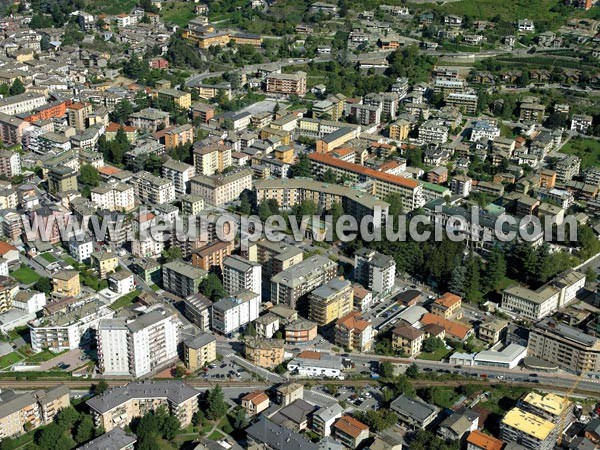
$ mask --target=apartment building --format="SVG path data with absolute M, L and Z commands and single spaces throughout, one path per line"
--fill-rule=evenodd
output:
M 164 145 L 167 150 L 176 149 L 176 148 L 193 142 L 195 137 L 193 125 L 187 124 L 182 124 L 184 125 L 174 126 L 160 130 L 154 133 L 154 137 L 158 139 L 160 143 Z
M 574 114 L 571 120 L 571 125 L 570 129 L 579 133 L 585 134 L 589 131 L 592 126 L 593 122 L 593 116 L 588 115 Z
M 174 187 L 175 192 L 179 194 L 186 194 L 189 189 L 189 184 L 191 179 L 195 174 L 194 166 L 172 159 L 168 159 L 162 166 L 161 173 L 163 178 L 171 181 Z
M 575 300 L 577 293 L 581 291 L 585 285 L 585 275 L 580 272 L 571 270 L 564 273 L 534 291 L 521 286 L 516 286 L 508 288 L 504 290 L 501 304 L 501 308 L 509 312 L 530 320 L 539 320 L 554 313 L 558 309 L 563 307 L 569 304 Z
M 372 323 L 362 317 L 358 311 L 353 311 L 340 318 L 336 323 L 335 330 L 335 343 L 342 348 L 363 353 L 371 351 L 375 333 L 372 327 Z
M 69 126 L 73 127 L 77 130 L 83 130 L 87 128 L 87 121 L 88 117 L 92 114 L 93 109 L 91 103 L 83 102 L 76 102 L 67 106 L 67 115 Z
M 68 296 L 75 297 L 79 295 L 81 289 L 79 275 L 77 271 L 63 270 L 52 274 L 52 280 L 53 294 L 61 296 Z
M 265 279 L 269 279 L 274 275 L 283 271 L 303 261 L 304 254 L 302 250 L 296 247 L 287 244 L 283 242 L 272 242 L 266 239 L 256 242 L 257 252 L 257 261 L 262 267 L 262 273 Z
M 446 292 L 439 298 L 435 300 L 431 306 L 431 312 L 435 315 L 442 317 L 449 320 L 459 320 L 463 317 L 462 308 L 462 298 L 449 292 Z
M 274 93 L 292 95 L 292 94 L 302 96 L 306 93 L 306 73 L 299 71 L 293 74 L 273 73 L 268 76 L 266 80 L 266 91 L 269 93 Z
M 192 152 L 193 154 L 193 163 L 196 170 L 196 174 L 208 176 L 211 176 L 218 172 L 221 172 L 232 165 L 232 150 L 230 146 L 219 143 L 206 145 L 200 141 L 194 144 Z
M 390 409 L 398 415 L 401 422 L 405 424 L 411 429 L 424 429 L 435 420 L 440 410 L 435 406 L 431 405 L 416 398 L 414 399 L 402 394 L 393 401 L 390 405 Z
M 158 89 L 157 96 L 160 101 L 173 104 L 178 107 L 182 109 L 187 109 L 191 107 L 191 95 L 190 93 L 173 89 Z
M 3 390 L 0 394 L 0 440 L 18 436 L 43 425 L 50 425 L 59 411 L 70 406 L 70 389 L 64 385 L 60 385 L 46 390 L 39 390 L 18 394 L 11 390 Z
M 364 247 L 355 252 L 355 262 L 354 277 L 355 281 L 361 284 L 374 293 L 386 293 L 390 291 L 394 285 L 396 273 L 396 266 L 395 261 L 390 257 Z
M 356 419 L 349 415 L 344 415 L 335 422 L 332 426 L 332 432 L 336 439 L 343 443 L 347 447 L 354 449 L 360 446 L 361 443 L 369 438 L 369 427 Z
M 237 255 L 227 256 L 223 261 L 222 269 L 223 279 L 223 286 L 228 293 L 233 294 L 242 290 L 246 290 L 260 294 L 261 292 L 261 280 L 262 266 L 256 262 L 249 261 Z
M 202 175 L 198 175 L 191 179 L 191 193 L 197 195 L 204 197 L 207 204 L 217 206 L 221 206 L 234 200 L 237 200 L 242 192 L 247 189 L 252 189 L 252 177 L 253 173 L 252 169 L 246 168 L 241 168 L 226 174 L 209 176 Z
M 28 122 L 13 116 L 2 113 L 0 113 L 0 138 L 5 145 L 9 146 L 21 143 L 27 130 L 27 133 L 34 130 L 34 127 Z
M 581 166 L 581 160 L 578 156 L 570 155 L 558 161 L 557 161 L 554 168 L 556 172 L 556 180 L 560 183 L 566 183 L 572 179 L 579 174 Z
M 344 414 L 344 409 L 337 403 L 333 403 L 333 404 L 319 408 L 313 415 L 312 420 L 312 430 L 320 436 L 325 437 L 330 436 L 332 432 L 332 425 Z
M 119 259 L 117 254 L 110 251 L 106 252 L 98 251 L 94 252 L 90 255 L 91 263 L 92 267 L 96 270 L 100 278 L 102 279 L 106 278 L 108 274 L 115 271 L 119 265 Z
M 16 176 L 21 174 L 21 158 L 19 153 L 8 150 L 1 149 L 0 152 L 0 175 L 9 178 Z
M 80 450 L 134 450 L 137 439 L 134 434 L 129 434 L 119 428 L 115 428 L 109 432 L 103 434 L 79 447 Z
M 285 341 L 290 344 L 307 343 L 317 338 L 318 330 L 317 323 L 301 318 L 299 318 L 290 322 L 285 325 Z
M 337 270 L 337 264 L 325 257 L 320 255 L 315 255 L 310 258 L 299 263 L 275 275 L 271 279 L 271 301 L 275 304 L 283 304 L 295 310 L 299 302 L 303 304 L 302 300 L 306 294 L 335 277 Z
M 91 189 L 91 201 L 96 204 L 99 208 L 111 211 L 129 212 L 134 209 L 136 205 L 135 200 L 135 192 L 133 186 L 126 183 L 118 182 L 111 183 L 100 185 Z
M 258 318 L 260 310 L 260 294 L 247 290 L 241 290 L 228 297 L 224 298 L 213 304 L 211 310 L 211 326 L 214 331 L 224 335 L 229 335 L 240 330 Z
M 211 309 L 213 302 L 201 293 L 197 293 L 184 299 L 184 309 L 183 313 L 186 318 L 199 327 L 202 332 L 207 332 L 211 331 L 210 323 L 211 321 Z
M 58 165 L 50 169 L 48 173 L 48 191 L 53 194 L 63 193 L 70 191 L 78 191 L 77 176 L 77 172 L 69 167 L 62 165 Z
M 0 278 L 0 313 L 6 312 L 13 307 L 12 302 L 14 297 L 19 291 L 19 285 L 14 278 L 8 276 L 2 275 Z M 4 267 L 5 273 L 8 272 L 8 268 L 6 264 Z
M 409 121 L 403 119 L 399 119 L 399 120 L 390 125 L 389 132 L 389 137 L 391 140 L 398 141 L 407 140 L 411 127 L 411 125 Z
M 535 103 L 520 103 L 520 121 L 531 121 L 541 123 L 543 120 L 545 109 L 544 105 L 539 104 Z
M 163 265 L 162 270 L 162 276 L 163 288 L 169 292 L 184 298 L 194 294 L 198 292 L 200 282 L 207 276 L 208 272 L 204 270 L 181 261 L 176 260 Z
M 128 426 L 133 419 L 141 416 L 150 411 L 155 411 L 163 405 L 170 414 L 176 416 L 182 427 L 186 427 L 192 423 L 192 417 L 199 407 L 198 398 L 200 392 L 182 381 L 176 380 L 167 381 L 149 381 L 128 383 L 127 385 L 112 388 L 100 395 L 94 397 L 86 402 L 92 415 L 96 427 L 101 427 L 107 432 L 117 428 Z
M 135 196 L 141 201 L 139 202 L 159 205 L 175 201 L 175 186 L 173 181 L 159 177 L 145 171 L 135 173 L 132 177 L 131 184 L 134 189 Z
M 137 128 L 142 129 L 148 132 L 156 132 L 160 127 L 167 128 L 170 124 L 169 113 L 153 108 L 146 108 L 134 113 L 129 116 L 129 121 L 131 125 Z
M 333 278 L 310 292 L 308 296 L 309 310 L 309 319 L 321 326 L 327 325 L 332 322 L 343 317 L 352 311 L 353 305 L 353 292 L 352 285 L 350 281 L 337 278 Z
M 344 161 L 325 154 L 319 154 L 315 152 L 307 155 L 311 162 L 311 168 L 314 176 L 318 176 L 330 170 L 339 178 L 345 177 L 351 181 L 357 183 L 362 183 L 370 181 L 372 187 L 367 190 L 367 193 L 384 199 L 388 194 L 395 193 L 399 194 L 402 198 L 404 211 L 411 211 L 424 205 L 423 194 L 423 188 L 421 184 L 415 180 L 374 170 L 361 165 Z
M 128 322 L 124 319 L 108 319 L 100 321 L 98 325 L 97 337 L 99 368 L 104 375 L 130 375 L 137 378 L 153 372 L 178 358 L 177 347 L 179 342 L 181 323 L 175 312 L 169 311 L 164 307 L 146 312 L 132 321 Z
M 358 129 L 350 127 L 343 127 L 331 132 L 316 140 L 315 147 L 318 154 L 326 154 L 342 146 L 353 139 L 356 139 L 359 135 Z
M 40 108 L 46 104 L 46 98 L 44 95 L 33 93 L 24 93 L 21 94 L 0 99 L 0 113 L 6 114 L 10 116 L 14 116 Z
M 478 329 L 478 338 L 482 341 L 489 345 L 493 345 L 500 341 L 504 339 L 508 328 L 509 323 L 507 320 L 497 319 L 492 320 L 488 321 L 481 324 Z
M 187 339 L 183 341 L 183 360 L 185 365 L 190 371 L 194 372 L 208 365 L 217 359 L 216 346 L 216 339 L 213 334 L 203 333 Z
M 320 209 L 328 210 L 336 203 L 341 205 L 345 213 L 351 215 L 359 220 L 366 216 L 372 216 L 374 226 L 382 226 L 389 209 L 389 204 L 375 197 L 348 187 L 316 181 L 303 179 L 284 179 L 280 180 L 271 179 L 267 180 L 258 180 L 254 182 L 254 188 L 257 204 L 270 200 L 275 200 L 280 209 L 290 209 L 306 200 L 314 201 Z
M 465 114 L 473 115 L 477 112 L 478 98 L 477 94 L 470 94 L 457 92 L 449 93 L 446 99 L 446 105 L 457 108 L 460 111 Z
M 248 361 L 257 366 L 271 369 L 278 366 L 283 362 L 285 350 L 284 345 L 284 341 L 279 339 L 270 339 L 258 337 L 245 337 L 245 357 Z
M 400 351 L 410 357 L 416 357 L 421 351 L 423 342 L 425 338 L 425 333 L 421 330 L 409 325 L 399 325 L 392 331 L 392 348 L 397 351 Z
M 80 263 L 85 263 L 89 262 L 90 257 L 93 252 L 93 244 L 94 242 L 91 237 L 86 235 L 82 238 L 78 238 L 74 235 L 69 241 L 69 254 L 74 258 Z
M 204 210 L 204 199 L 199 196 L 190 194 L 186 194 L 181 196 L 181 208 L 183 216 L 195 216 Z
M 539 416 L 515 407 L 506 414 L 500 423 L 500 439 L 506 442 L 515 442 L 530 450 L 550 450 L 554 448 L 556 444 L 558 431 L 558 426 L 551 422 Z
M 93 300 L 78 306 L 73 306 L 67 311 L 58 311 L 28 323 L 33 351 L 37 353 L 47 348 L 56 353 L 77 348 L 91 340 L 93 335 L 93 330 L 97 329 L 100 320 L 114 317 L 114 311 L 97 300 Z
M 449 132 L 449 128 L 445 124 L 443 120 L 434 119 L 430 119 L 419 126 L 418 133 L 418 137 L 421 142 L 428 144 L 445 144 L 448 140 Z
M 192 251 L 191 260 L 192 265 L 208 271 L 217 267 L 223 270 L 223 262 L 231 253 L 233 249 L 233 242 L 228 242 L 218 241 L 213 243 Z
M 561 369 L 577 373 L 600 373 L 600 339 L 585 333 L 577 328 L 558 322 L 551 318 L 547 318 L 534 325 L 530 331 L 528 345 L 528 356 L 537 357 L 558 365 Z
M 381 121 L 382 107 L 381 105 L 361 104 L 354 104 L 350 106 L 350 115 L 356 119 L 356 123 L 366 126 L 374 124 L 379 124 Z

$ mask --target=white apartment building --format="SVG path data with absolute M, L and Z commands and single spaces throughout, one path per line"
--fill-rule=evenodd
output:
M 391 257 L 366 248 L 362 248 L 355 253 L 355 281 L 361 284 L 374 293 L 385 293 L 390 291 L 395 284 L 396 265 L 395 261 Z
M 444 125 L 444 120 L 436 120 L 432 119 L 425 122 L 420 126 L 418 132 L 418 136 L 419 140 L 425 143 L 435 143 L 442 144 L 448 141 L 449 131 L 448 127 Z
M 188 191 L 190 180 L 195 174 L 195 170 L 194 166 L 172 159 L 170 159 L 163 164 L 161 172 L 163 178 L 170 180 L 173 184 L 176 192 L 180 194 L 184 194 Z
M 142 172 L 135 173 L 131 181 L 136 197 L 143 203 L 158 204 L 170 203 L 175 200 L 175 187 L 172 181 L 155 176 L 146 171 L 140 171 Z
M 181 323 L 175 313 L 160 307 L 147 312 L 133 320 L 128 322 L 124 319 L 114 319 L 101 321 L 98 327 L 97 340 L 100 371 L 105 375 L 130 375 L 137 378 L 149 373 L 177 358 L 177 347 L 180 340 L 180 333 Z
M 100 320 L 114 317 L 114 311 L 96 299 L 78 306 L 72 306 L 69 311 L 62 311 L 34 320 L 28 324 L 30 330 L 31 344 L 33 351 L 37 353 L 45 349 L 55 352 L 60 352 L 77 348 L 83 343 L 89 341 Z
M 91 237 L 87 235 L 83 237 L 78 239 L 78 236 L 73 236 L 69 241 L 69 253 L 77 262 L 82 263 L 88 262 L 91 254 L 94 252 L 93 241 Z
M 44 95 L 32 93 L 23 93 L 23 94 L 12 96 L 6 98 L 0 99 L 0 113 L 3 113 L 12 116 L 33 110 L 43 106 L 46 104 L 46 99 Z
M 108 279 L 109 289 L 114 292 L 122 296 L 127 294 L 135 290 L 135 284 L 134 277 L 132 273 L 126 270 L 119 270 L 121 271 L 114 272 L 108 275 Z
M 584 115 L 576 114 L 572 116 L 570 129 L 579 133 L 583 133 L 583 134 L 587 133 L 592 126 L 593 122 L 593 117 L 589 115 Z
M 247 189 L 252 189 L 252 179 L 253 171 L 249 168 L 242 168 L 232 172 L 221 175 L 208 176 L 202 175 L 198 175 L 191 180 L 191 193 L 203 197 L 208 205 L 221 206 L 234 200 L 237 200 L 242 192 Z
M 13 151 L 7 150 L 0 150 L 0 175 L 10 178 L 15 176 L 21 174 L 21 158 L 19 153 Z
M 112 184 L 101 185 L 91 189 L 91 201 L 96 204 L 99 208 L 111 211 L 129 211 L 135 208 L 135 201 L 134 188 L 128 184 L 122 183 L 116 183 Z
M 149 232 L 148 235 L 143 238 L 138 239 L 134 239 L 131 243 L 131 252 L 134 256 L 142 258 L 156 258 L 160 257 L 164 248 L 164 243 L 160 240 L 155 240 Z
M 21 290 L 13 297 L 12 302 L 12 307 L 18 309 L 27 313 L 28 314 L 34 314 L 41 310 L 45 306 L 47 302 L 45 293 L 31 290 Z
M 474 122 L 473 121 L 470 140 L 474 142 L 482 141 L 486 142 L 490 140 L 492 141 L 496 138 L 500 136 L 500 128 L 493 123 L 487 120 L 479 120 Z
M 247 290 L 243 290 L 236 293 L 235 296 L 225 298 L 213 304 L 211 309 L 212 323 L 213 330 L 224 335 L 229 335 L 257 319 L 259 315 L 261 295 Z
M 248 290 L 252 292 L 260 294 L 261 292 L 262 266 L 256 262 L 249 261 L 237 255 L 227 256 L 223 261 L 223 284 L 226 291 L 230 294 L 234 294 L 241 290 Z

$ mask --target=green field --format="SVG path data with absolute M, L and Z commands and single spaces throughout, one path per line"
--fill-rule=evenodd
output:
M 192 2 L 170 2 L 165 4 L 160 13 L 163 21 L 173 23 L 183 27 L 187 26 L 190 20 L 196 17 L 195 10 L 195 4 Z
M 94 14 L 98 14 L 103 13 L 109 15 L 114 15 L 122 13 L 129 13 L 137 3 L 136 0 L 111 0 L 113 1 L 101 2 L 91 2 L 86 10 Z
M 36 282 L 40 277 L 34 270 L 27 266 L 23 266 L 9 274 L 21 283 L 26 284 L 31 284 Z
M 0 369 L 5 369 L 20 361 L 21 361 L 22 357 L 16 352 L 12 352 L 0 358 Z
M 55 262 L 59 260 L 52 254 L 50 253 L 44 253 L 40 255 L 40 256 L 50 263 L 54 263 Z
M 432 353 L 422 353 L 417 356 L 417 360 L 418 359 L 433 361 L 440 361 L 455 351 L 453 350 L 447 350 L 446 348 L 442 348 Z
M 134 291 L 128 294 L 121 297 L 116 301 L 109 306 L 112 310 L 117 310 L 130 305 L 137 298 L 140 293 L 139 289 Z
M 600 141 L 593 139 L 576 137 L 568 141 L 559 151 L 563 153 L 575 155 L 581 158 L 581 169 L 600 165 Z

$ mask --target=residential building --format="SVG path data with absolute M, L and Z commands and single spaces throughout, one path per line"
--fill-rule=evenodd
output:
M 21 157 L 19 153 L 10 150 L 6 150 L 2 149 L 0 152 L 0 175 L 5 176 L 3 177 L 11 178 L 21 174 Z
M 395 122 L 390 125 L 389 133 L 389 137 L 391 140 L 398 141 L 406 140 L 411 129 L 411 125 L 409 121 L 403 119 L 399 119 L 399 120 Z
M 140 202 L 145 203 L 159 205 L 175 201 L 175 184 L 171 180 L 159 177 L 145 171 L 141 171 L 134 174 L 131 180 L 135 195 L 139 200 Z
M 221 172 L 225 169 L 233 165 L 232 160 L 232 150 L 230 146 L 221 143 L 205 145 L 201 142 L 196 142 L 193 147 L 193 163 L 196 170 L 196 174 L 200 175 L 211 176 L 218 172 Z
M 478 414 L 465 409 L 464 412 L 455 411 L 440 423 L 436 431 L 437 436 L 447 442 L 452 441 L 457 441 L 462 442 L 468 433 L 477 430 L 478 426 L 479 418 Z
M 246 337 L 244 342 L 245 344 L 244 349 L 245 357 L 248 361 L 257 366 L 271 369 L 281 364 L 284 358 L 284 341 L 279 339 L 270 339 L 259 337 Z
M 591 128 L 593 123 L 593 117 L 589 115 L 573 114 L 571 121 L 571 125 L 570 129 L 573 131 L 577 131 L 578 133 L 587 134 Z
M 175 104 L 174 105 L 182 109 L 189 109 L 191 106 L 191 94 L 187 92 L 171 89 L 159 89 L 157 94 L 159 101 Z
M 531 121 L 541 123 L 543 119 L 545 111 L 545 106 L 535 103 L 520 103 L 520 121 Z
M 11 390 L 3 390 L 0 396 L 0 401 L 2 405 L 0 412 L 0 437 L 2 440 L 18 436 L 41 426 L 52 424 L 57 414 L 60 410 L 70 406 L 70 389 L 64 385 L 60 385 L 46 390 L 37 390 L 18 394 Z
M 507 320 L 497 319 L 493 319 L 483 323 L 479 326 L 478 333 L 478 338 L 482 341 L 492 346 L 500 341 L 504 340 L 508 326 L 509 322 Z
M 289 344 L 307 343 L 316 339 L 318 331 L 317 323 L 300 318 L 299 318 L 285 325 L 285 341 Z
M 466 440 L 467 446 L 467 450 L 503 450 L 504 442 L 478 430 L 474 430 L 469 433 Z
M 107 432 L 77 448 L 80 450 L 134 450 L 137 439 L 135 435 L 127 433 L 120 428 L 115 428 L 108 432 Z
M 61 296 L 68 296 L 75 297 L 79 295 L 81 291 L 79 272 L 68 270 L 62 270 L 52 275 L 52 282 L 53 294 Z
M 168 159 L 162 166 L 161 173 L 163 178 L 171 181 L 174 187 L 175 192 L 179 194 L 186 194 L 189 189 L 189 184 L 191 179 L 195 173 L 194 167 L 185 163 L 172 159 Z
M 77 130 L 83 130 L 87 128 L 87 121 L 88 117 L 92 112 L 92 103 L 84 103 L 76 102 L 67 106 L 67 116 L 69 125 Z
M 268 408 L 270 403 L 269 398 L 263 391 L 258 390 L 247 394 L 241 398 L 241 406 L 246 412 L 249 416 L 255 416 L 259 414 Z
M 402 422 L 412 429 L 424 429 L 435 420 L 439 412 L 438 408 L 432 405 L 428 404 L 417 398 L 413 399 L 403 394 L 390 403 L 390 409 L 398 415 L 401 422 Z
M 528 349 L 528 355 L 542 359 L 558 365 L 561 369 L 579 373 L 600 373 L 600 338 L 587 334 L 577 328 L 559 322 L 551 318 L 547 318 L 534 325 L 529 334 Z
M 238 199 L 241 193 L 245 190 L 252 189 L 252 179 L 253 171 L 249 168 L 241 168 L 225 174 L 212 176 L 198 175 L 191 179 L 191 193 L 202 196 L 209 205 L 221 206 L 227 203 Z
M 353 292 L 352 285 L 350 281 L 337 278 L 333 278 L 310 292 L 308 296 L 309 308 L 309 319 L 321 326 L 327 325 L 332 322 L 345 316 L 353 309 Z
M 60 165 L 51 168 L 48 173 L 48 191 L 52 194 L 57 194 L 72 191 L 78 191 L 77 176 L 77 172 L 66 166 Z
M 108 281 L 109 289 L 114 292 L 122 296 L 134 291 L 135 287 L 134 277 L 132 273 L 125 269 L 112 273 L 108 275 Z
M 276 304 L 283 304 L 293 309 L 301 302 L 305 295 L 319 286 L 334 278 L 337 272 L 337 265 L 328 258 L 320 255 L 314 255 L 314 256 L 278 273 L 271 278 L 271 301 Z
M 194 372 L 208 365 L 217 359 L 216 348 L 216 339 L 213 334 L 206 333 L 202 333 L 198 335 L 187 339 L 183 341 L 183 346 L 184 364 L 190 371 Z
M 160 127 L 167 128 L 170 124 L 169 113 L 153 108 L 146 108 L 130 115 L 129 120 L 130 124 L 135 127 L 150 132 L 156 132 Z
M 192 125 L 188 124 L 182 124 L 184 125 L 174 126 L 160 130 L 154 133 L 154 137 L 158 139 L 160 143 L 164 145 L 167 150 L 176 149 L 176 148 L 193 142 L 195 138 L 194 129 Z
M 206 332 L 212 331 L 210 327 L 212 301 L 202 294 L 200 293 L 195 293 L 197 294 L 191 295 L 184 299 L 184 316 L 193 323 L 199 327 L 201 331 Z
M 447 292 L 434 301 L 431 306 L 431 312 L 435 315 L 442 317 L 449 320 L 460 320 L 462 317 L 462 298 L 449 292 Z
M 335 328 L 335 343 L 342 348 L 363 353 L 371 350 L 374 338 L 374 333 L 371 322 L 362 318 L 359 311 L 354 311 L 337 320 Z
M 449 130 L 442 120 L 431 119 L 421 124 L 418 130 L 418 136 L 420 141 L 427 144 L 443 144 L 447 142 L 449 134 Z
M 231 255 L 233 248 L 233 242 L 216 241 L 216 242 L 192 251 L 191 261 L 192 265 L 208 271 L 217 267 L 222 270 L 224 260 Z
M 320 436 L 325 437 L 332 435 L 332 425 L 340 418 L 341 418 L 344 412 L 343 408 L 338 403 L 334 403 L 329 406 L 319 408 L 312 416 L 312 430 Z
M 355 262 L 354 277 L 355 281 L 361 284 L 376 294 L 384 294 L 390 292 L 395 283 L 396 265 L 394 260 L 390 257 L 364 247 L 358 250 L 355 254 Z
M 581 160 L 578 156 L 570 155 L 555 163 L 556 179 L 559 183 L 566 183 L 571 180 L 580 173 Z
M 36 126 L 33 126 L 28 122 L 8 114 L 0 113 L 0 138 L 5 145 L 10 146 L 22 143 L 26 134 L 34 131 Z
M 421 353 L 423 342 L 425 338 L 425 333 L 422 331 L 410 325 L 398 325 L 392 332 L 392 347 L 394 350 L 401 351 L 409 357 L 414 357 Z
M 261 284 L 262 280 L 261 276 L 262 266 L 258 263 L 250 261 L 237 255 L 227 256 L 223 261 L 222 271 L 223 277 L 223 285 L 226 291 L 231 294 L 235 293 L 241 290 L 248 290 L 255 293 L 261 294 Z
M 115 271 L 119 265 L 119 258 L 117 254 L 110 251 L 106 252 L 102 251 L 93 252 L 90 256 L 91 262 L 92 267 L 96 270 L 100 278 L 102 279 L 106 278 L 108 274 Z
M 506 414 L 500 423 L 500 438 L 506 442 L 514 442 L 519 444 L 530 450 L 552 450 L 556 444 L 558 431 L 558 426 L 550 421 L 531 413 L 515 407 Z
M 362 442 L 369 438 L 369 427 L 356 419 L 349 415 L 344 415 L 335 422 L 332 426 L 332 431 L 335 438 L 341 442 L 347 447 L 354 449 L 358 447 Z
M 280 327 L 280 322 L 279 317 L 274 314 L 268 313 L 264 315 L 259 317 L 258 317 L 254 323 L 256 331 L 256 336 L 270 339 L 276 334 Z
M 105 209 L 111 211 L 116 211 L 127 212 L 132 210 L 136 207 L 134 188 L 126 183 L 118 182 L 116 183 L 106 184 L 100 185 L 91 189 L 91 201 L 97 205 L 101 209 Z
M 474 333 L 471 327 L 460 323 L 448 320 L 430 313 L 425 313 L 420 320 L 421 324 L 425 326 L 432 324 L 438 325 L 444 328 L 446 338 L 460 341 L 464 341 Z
M 69 253 L 77 262 L 82 263 L 88 263 L 91 255 L 94 251 L 93 243 L 94 243 L 93 239 L 88 235 L 84 235 L 80 237 L 78 236 L 73 236 L 69 241 Z
M 453 194 L 458 195 L 462 197 L 466 197 L 470 194 L 472 187 L 472 179 L 465 175 L 457 175 L 452 177 L 450 185 L 451 190 Z
M 18 95 L 10 96 L 0 99 L 0 113 L 6 114 L 10 116 L 15 116 L 19 114 L 34 110 L 43 106 L 47 103 L 44 95 L 33 93 L 24 93 Z
M 292 449 L 313 450 L 320 450 L 319 445 L 311 442 L 302 435 L 289 429 L 275 423 L 270 420 L 263 417 L 257 422 L 252 425 L 246 430 L 249 448 L 263 448 L 269 450 L 288 450 Z
M 159 308 L 146 312 L 129 323 L 122 319 L 107 319 L 99 321 L 97 335 L 99 366 L 101 373 L 108 375 L 130 375 L 136 378 L 146 375 L 170 363 L 177 358 L 177 348 L 179 341 L 181 323 L 175 313 L 163 308 Z
M 244 289 L 236 292 L 231 296 L 222 299 L 212 305 L 211 325 L 213 330 L 224 335 L 229 335 L 245 327 L 251 322 L 257 319 L 259 315 L 260 299 L 260 294 Z
M 184 298 L 194 294 L 198 292 L 200 282 L 207 276 L 208 272 L 181 261 L 173 261 L 163 265 L 162 270 L 162 276 L 163 288 L 169 292 Z
M 164 406 L 170 414 L 176 416 L 183 428 L 191 424 L 193 415 L 199 409 L 198 398 L 200 392 L 182 381 L 176 380 L 161 381 L 157 380 L 148 381 L 129 383 L 124 386 L 112 388 L 101 394 L 94 397 L 86 402 L 90 410 L 96 426 L 101 427 L 108 432 L 115 428 L 123 428 L 129 425 L 134 418 L 140 417 L 150 411 L 156 411 L 159 407 Z
M 460 111 L 466 114 L 472 115 L 477 112 L 478 98 L 477 94 L 473 94 L 458 92 L 453 92 L 448 94 L 445 101 L 447 106 L 451 106 L 456 108 Z
M 200 214 L 200 212 L 204 210 L 204 199 L 199 196 L 190 194 L 186 194 L 181 197 L 181 211 L 184 216 L 196 216 Z
M 303 399 L 304 388 L 302 384 L 296 383 L 286 383 L 281 385 L 275 389 L 276 398 L 276 402 L 282 406 L 286 406 L 292 403 L 298 399 Z
M 293 74 L 273 73 L 268 76 L 266 80 L 266 91 L 269 93 L 273 93 L 303 96 L 306 92 L 306 73 L 300 71 Z
M 262 273 L 265 279 L 269 279 L 274 275 L 283 271 L 303 261 L 303 251 L 296 247 L 287 244 L 283 242 L 271 242 L 270 240 L 264 239 L 257 242 L 257 261 L 262 267 Z

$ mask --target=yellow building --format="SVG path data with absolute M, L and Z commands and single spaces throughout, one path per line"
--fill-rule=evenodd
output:
M 290 144 L 291 140 L 291 132 L 279 129 L 276 129 L 269 126 L 261 129 L 260 132 L 260 139 L 264 140 L 275 137 L 275 138 L 279 138 L 281 143 L 286 146 Z
M 447 292 L 439 298 L 435 300 L 431 307 L 431 312 L 435 315 L 448 320 L 460 320 L 462 317 L 462 298 L 449 292 Z
M 356 129 L 349 127 L 343 127 L 321 138 L 316 141 L 316 153 L 328 153 L 334 149 L 342 146 L 349 141 L 358 137 L 358 133 Z
M 216 339 L 212 334 L 204 333 L 189 339 L 185 340 L 183 344 L 184 354 L 184 362 L 187 368 L 192 371 L 199 370 L 217 359 L 216 350 Z
M 115 253 L 111 252 L 95 252 L 90 255 L 91 259 L 92 267 L 97 270 L 100 278 L 104 280 L 109 273 L 114 272 L 119 265 L 119 261 L 118 257 Z
M 238 45 L 248 45 L 252 46 L 256 48 L 261 48 L 263 41 L 262 37 L 260 35 L 245 33 L 241 33 L 234 35 L 230 38 Z
M 557 425 L 539 416 L 515 407 L 505 415 L 500 424 L 500 439 L 506 442 L 518 442 L 528 448 L 550 449 L 554 447 L 557 437 Z
M 393 330 L 392 335 L 392 348 L 397 351 L 401 351 L 409 357 L 413 357 L 419 354 L 421 351 L 425 333 L 422 331 L 409 325 L 400 325 Z
M 389 135 L 390 139 L 399 141 L 407 139 L 410 131 L 410 123 L 403 119 L 401 119 L 390 125 Z
M 275 149 L 274 154 L 275 154 L 275 158 L 285 163 L 292 164 L 294 161 L 294 149 L 291 147 L 286 146 L 282 146 Z
M 321 326 L 326 325 L 336 320 L 341 318 L 352 311 L 353 305 L 353 291 L 351 281 L 335 278 L 314 290 L 309 295 L 309 319 Z
M 284 354 L 284 341 L 279 339 L 271 339 L 256 337 L 247 337 L 245 343 L 245 356 L 248 361 L 257 366 L 267 368 L 273 368 L 279 365 L 283 362 Z
M 159 89 L 157 95 L 159 101 L 170 102 L 183 109 L 187 109 L 191 107 L 191 94 L 187 92 L 171 89 Z
M 79 273 L 71 270 L 63 270 L 56 273 L 52 276 L 53 293 L 59 295 L 76 297 L 81 291 Z

